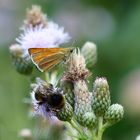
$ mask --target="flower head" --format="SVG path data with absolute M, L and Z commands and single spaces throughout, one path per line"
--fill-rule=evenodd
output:
M 67 69 L 65 73 L 62 78 L 62 81 L 70 81 L 72 82 L 77 81 L 81 79 L 83 79 L 83 80 L 87 78 L 89 75 L 90 74 L 87 68 L 86 67 L 85 59 L 84 58 L 82 54 L 81 54 L 79 49 L 76 50 L 76 48 L 70 56 L 66 63 L 66 69 Z
M 32 9 L 28 9 L 26 15 L 26 20 L 25 18 L 23 27 L 25 27 L 25 28 L 30 26 L 34 27 L 41 24 L 45 27 L 46 25 L 47 27 L 47 15 L 43 13 L 41 7 L 37 5 L 34 5 L 30 8 Z
M 70 37 L 71 36 L 67 35 L 69 34 L 64 32 L 64 28 L 63 27 L 59 27 L 56 23 L 52 22 L 48 22 L 48 26 L 44 28 L 43 25 L 40 25 L 33 28 L 33 27 L 26 28 L 22 29 L 23 31 L 23 32 L 20 36 L 20 37 L 15 40 L 22 46 L 22 47 L 25 51 L 26 53 L 29 48 L 46 48 L 57 47 L 61 44 L 65 43 L 69 41 Z

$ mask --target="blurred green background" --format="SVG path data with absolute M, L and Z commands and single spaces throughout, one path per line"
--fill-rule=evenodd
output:
M 90 69 L 94 74 L 92 79 L 94 80 L 96 76 L 103 76 L 107 77 L 110 87 L 112 103 L 120 103 L 124 106 L 125 112 L 125 116 L 123 120 L 117 124 L 109 128 L 104 134 L 105 140 L 135 140 L 136 136 L 140 133 L 140 1 L 138 0 L 87 0 L 73 0 L 69 1 L 63 0 L 30 0 L 26 1 L 18 0 L 0 0 L 0 140 L 13 140 L 20 139 L 18 136 L 19 131 L 24 128 L 28 128 L 32 129 L 34 126 L 34 121 L 29 116 L 29 106 L 23 102 L 25 98 L 29 97 L 29 79 L 17 73 L 12 66 L 9 53 L 8 48 L 12 43 L 15 43 L 15 39 L 19 34 L 19 27 L 21 27 L 25 14 L 25 10 L 31 7 L 32 4 L 39 4 L 42 8 L 44 12 L 47 12 L 48 17 L 64 27 L 69 32 L 72 37 L 72 41 L 76 47 L 80 47 L 87 41 L 93 41 L 98 46 L 98 60 L 95 66 Z

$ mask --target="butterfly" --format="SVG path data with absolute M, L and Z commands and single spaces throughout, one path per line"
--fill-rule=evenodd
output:
M 29 48 L 28 51 L 30 55 L 33 62 L 41 72 L 50 70 L 51 69 L 55 66 L 66 60 L 67 57 L 73 52 L 73 48 Z

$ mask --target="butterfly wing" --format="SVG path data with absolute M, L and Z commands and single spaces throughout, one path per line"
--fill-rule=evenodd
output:
M 44 71 L 48 70 L 57 65 L 64 60 L 65 57 L 68 52 L 70 52 L 70 48 L 31 48 L 28 50 L 33 62 L 34 62 L 34 63 L 40 71 Z

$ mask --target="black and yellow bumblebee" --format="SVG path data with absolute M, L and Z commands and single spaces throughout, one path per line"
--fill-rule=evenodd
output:
M 40 105 L 44 104 L 46 107 L 46 111 L 55 111 L 59 110 L 63 108 L 65 103 L 64 97 L 60 89 L 55 89 L 52 84 L 48 84 L 39 86 L 38 87 L 35 92 L 35 98 L 38 102 L 39 106 Z

